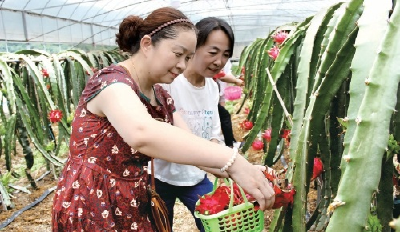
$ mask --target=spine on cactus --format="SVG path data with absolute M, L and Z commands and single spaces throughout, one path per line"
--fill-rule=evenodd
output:
M 382 159 L 388 139 L 389 125 L 390 119 L 394 111 L 397 98 L 398 84 L 400 80 L 400 66 L 397 64 L 400 59 L 400 46 L 397 45 L 400 38 L 400 7 L 397 3 L 390 18 L 387 31 L 381 44 L 377 56 L 369 73 L 365 94 L 359 109 L 356 120 L 357 125 L 352 139 L 350 143 L 349 152 L 347 156 L 343 157 L 347 163 L 346 168 L 342 176 L 337 195 L 334 201 L 330 206 L 333 211 L 333 215 L 328 226 L 327 231 L 362 231 L 365 227 L 366 223 L 373 191 L 377 190 L 380 178 Z M 378 2 L 387 8 L 388 4 L 392 4 L 391 0 Z M 357 185 L 357 191 L 348 191 Z M 365 181 L 360 182 L 361 179 Z

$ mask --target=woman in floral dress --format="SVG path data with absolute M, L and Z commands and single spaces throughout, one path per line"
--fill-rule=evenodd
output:
M 165 7 L 154 11 L 145 19 L 135 16 L 129 16 L 121 23 L 116 41 L 121 50 L 129 52 L 133 55 L 125 61 L 105 68 L 97 72 L 89 79 L 80 99 L 72 126 L 69 157 L 60 177 L 54 200 L 52 216 L 52 231 L 156 231 L 152 222 L 147 191 L 148 187 L 148 179 L 147 164 L 151 157 L 163 159 L 167 161 L 204 167 L 208 171 L 221 174 L 220 167 L 226 167 L 225 175 L 228 175 L 258 200 L 262 209 L 271 207 L 274 200 L 273 191 L 257 167 L 253 166 L 240 156 L 227 165 L 233 155 L 231 149 L 202 139 L 179 128 L 184 126 L 183 120 L 176 114 L 172 99 L 157 83 L 170 83 L 186 68 L 187 62 L 194 53 L 196 44 L 196 33 L 193 25 L 186 16 L 176 9 Z

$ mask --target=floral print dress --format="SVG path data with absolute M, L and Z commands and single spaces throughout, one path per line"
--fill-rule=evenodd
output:
M 131 78 L 126 70 L 120 66 L 113 65 L 99 71 L 89 79 L 80 99 L 72 126 L 72 132 L 70 142 L 70 153 L 59 180 L 53 204 L 52 225 L 54 231 L 140 231 L 147 232 L 156 230 L 150 220 L 151 215 L 147 191 L 148 187 L 148 176 L 147 167 L 150 157 L 140 153 L 126 144 L 106 117 L 100 117 L 90 112 L 87 108 L 87 103 L 106 87 L 114 83 L 121 82 L 131 87 L 138 95 L 152 117 L 158 120 L 172 124 L 174 108 L 173 101 L 166 91 L 156 84 L 154 88 L 158 106 L 152 106 L 144 95 L 140 93 L 136 84 Z

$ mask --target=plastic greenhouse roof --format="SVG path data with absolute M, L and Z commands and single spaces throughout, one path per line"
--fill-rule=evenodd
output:
M 266 37 L 271 30 L 288 23 L 302 21 L 307 17 L 313 15 L 318 11 L 340 1 L 336 0 L 144 0 L 140 1 L 126 0 L 6 0 L 0 0 L 0 41 L 7 41 L 57 43 L 111 45 L 115 45 L 115 34 L 119 24 L 123 18 L 131 14 L 146 16 L 155 9 L 164 6 L 172 6 L 177 8 L 187 15 L 194 23 L 205 17 L 211 16 L 220 17 L 228 21 L 234 30 L 237 45 L 247 45 L 259 37 Z

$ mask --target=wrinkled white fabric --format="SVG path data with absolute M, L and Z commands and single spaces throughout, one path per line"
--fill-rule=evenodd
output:
M 174 101 L 176 110 L 182 117 L 192 132 L 194 134 L 205 139 L 210 140 L 214 138 L 221 141 L 220 134 L 221 129 L 218 111 L 219 92 L 217 84 L 213 80 L 212 78 L 206 78 L 205 86 L 201 87 L 195 87 L 181 74 L 169 85 L 165 84 L 161 86 L 168 91 Z M 159 159 L 155 159 L 155 177 L 161 181 L 178 186 L 193 186 L 203 180 L 206 172 L 194 166 L 188 165 L 183 165 L 169 162 Z M 181 149 L 185 149 L 184 144 L 183 143 Z

